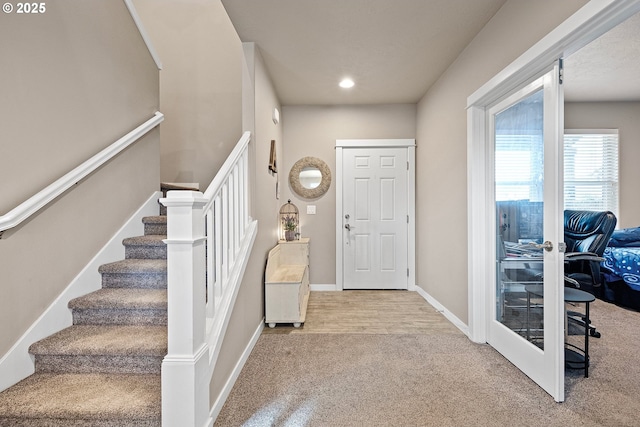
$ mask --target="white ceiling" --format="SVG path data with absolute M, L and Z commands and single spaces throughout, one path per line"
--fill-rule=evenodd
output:
M 242 41 L 254 42 L 258 45 L 281 102 L 286 105 L 416 103 L 503 4 L 505 0 L 247 0 L 221 0 Z M 345 76 L 351 76 L 357 85 L 349 90 L 340 89 L 337 84 Z
M 507 0 L 221 0 L 243 42 L 254 42 L 258 45 L 281 102 L 285 105 L 379 104 L 388 103 L 416 103 Z M 632 18 L 569 57 L 565 61 L 565 99 L 569 101 L 640 100 L 640 15 Z M 338 87 L 339 81 L 347 75 L 357 82 L 354 88 L 345 90 Z
M 640 101 L 640 14 L 636 14 L 610 31 L 565 59 L 564 65 L 565 97 L 567 101 L 581 102 L 592 101 Z

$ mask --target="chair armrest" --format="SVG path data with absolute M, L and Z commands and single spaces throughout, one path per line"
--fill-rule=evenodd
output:
M 606 260 L 602 257 L 599 257 L 597 254 L 588 252 L 572 252 L 570 253 L 565 253 L 565 262 L 578 261 L 586 261 L 603 262 Z
M 565 276 L 564 277 L 564 281 L 576 288 L 580 288 L 580 285 L 578 281 L 569 277 Z

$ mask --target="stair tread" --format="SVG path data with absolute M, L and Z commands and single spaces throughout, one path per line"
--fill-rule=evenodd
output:
M 167 293 L 166 289 L 126 288 L 102 288 L 102 289 L 74 299 L 69 302 L 69 308 L 74 309 L 129 309 L 133 310 L 146 309 L 151 309 L 166 310 L 167 306 Z
M 74 325 L 35 343 L 30 346 L 29 352 L 36 355 L 71 355 L 120 356 L 164 356 L 167 352 L 167 327 L 151 325 Z
M 167 263 L 166 259 L 124 259 L 112 263 L 104 264 L 99 267 L 99 273 L 103 274 L 106 273 L 129 273 L 133 274 L 140 273 L 167 273 Z
M 142 236 L 138 236 L 130 237 L 123 239 L 123 245 L 130 246 L 165 246 L 164 240 L 168 237 L 165 235 L 144 235 Z
M 66 426 L 82 425 L 83 420 L 93 420 L 100 425 L 124 426 L 129 425 L 160 425 L 161 411 L 161 375 L 149 374 L 126 375 L 122 374 L 65 374 L 36 373 L 0 394 L 0 419 L 37 419 L 40 425 L 49 425 L 41 420 L 63 421 Z M 148 420 L 150 424 L 133 424 L 134 420 Z

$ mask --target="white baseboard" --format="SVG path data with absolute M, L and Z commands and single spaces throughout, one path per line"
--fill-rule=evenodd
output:
M 310 291 L 336 291 L 338 290 L 336 284 L 310 284 Z
M 434 298 L 425 291 L 425 290 L 418 286 L 415 286 L 415 291 L 420 295 L 431 305 L 438 311 L 442 313 L 450 322 L 460 330 L 469 338 L 469 330 L 468 325 L 463 322 L 441 304 Z
M 121 228 L 71 282 L 67 287 L 0 360 L 0 391 L 4 390 L 35 372 L 33 357 L 27 352 L 30 345 L 52 334 L 72 325 L 72 316 L 68 306 L 70 300 L 101 288 L 101 276 L 97 269 L 100 265 L 124 259 L 125 251 L 121 241 L 125 238 L 143 234 L 144 226 L 141 221 L 142 216 L 158 215 L 159 207 L 157 200 L 161 196 L 161 192 L 154 192 L 138 211 L 133 214 Z
M 260 322 L 255 332 L 237 363 L 210 411 L 210 418 L 215 422 L 239 375 L 247 360 L 258 340 L 264 328 L 264 317 Z

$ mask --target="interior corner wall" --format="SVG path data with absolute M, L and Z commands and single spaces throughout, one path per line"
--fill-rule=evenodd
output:
M 416 160 L 417 166 L 416 200 L 417 218 L 417 284 L 462 322 L 468 322 L 467 148 L 467 98 L 476 90 L 586 3 L 586 0 L 539 0 L 534 2 L 525 0 L 508 0 L 418 103 Z
M 640 154 L 640 107 L 640 102 L 579 102 L 565 104 L 565 129 L 619 129 L 619 207 L 618 228 L 640 227 L 640 200 L 637 196 L 637 184 L 640 180 L 640 169 L 637 164 Z
M 2 199 L 0 203 L 0 214 L 6 213 L 152 117 L 158 109 L 158 70 L 124 2 L 114 1 L 57 0 L 46 4 L 46 13 L 39 15 L 0 14 L 0 51 L 2 55 L 2 78 L 0 82 L 0 132 L 2 140 L 0 144 Z M 155 129 L 46 206 L 21 225 L 6 232 L 0 242 L 1 278 L 0 287 L 0 359 L 41 315 L 137 209 L 159 188 L 159 130 Z
M 280 165 L 282 149 L 282 120 L 277 124 L 272 121 L 274 107 L 280 109 L 280 103 L 257 46 L 251 43 L 245 43 L 244 47 L 246 56 L 246 76 L 248 80 L 243 88 L 248 94 L 254 94 L 253 99 L 247 100 L 247 106 L 253 111 L 245 111 L 246 119 L 245 130 L 252 131 L 250 150 L 251 188 L 250 214 L 258 223 L 258 232 L 225 337 L 216 368 L 219 375 L 214 376 L 210 386 L 210 394 L 212 402 L 217 399 L 236 364 L 241 357 L 257 328 L 264 319 L 264 273 L 269 250 L 278 243 L 278 212 L 282 199 L 276 200 L 276 184 L 280 174 L 273 174 L 268 170 L 271 140 L 275 140 L 277 144 L 277 160 Z
M 243 59 L 242 44 L 220 0 L 194 0 L 186 1 L 164 0 L 134 0 L 135 5 L 162 63 L 160 75 L 160 107 L 166 117 L 162 125 L 161 148 L 161 178 L 163 182 L 178 182 L 199 183 L 202 191 L 208 186 L 242 135 L 242 69 Z
M 284 150 L 280 170 L 281 203 L 285 203 L 289 198 L 300 210 L 301 235 L 310 238 L 310 284 L 315 285 L 336 285 L 336 241 L 335 237 L 336 221 L 336 162 L 335 145 L 337 139 L 414 139 L 416 127 L 416 104 L 391 104 L 385 105 L 317 106 L 283 106 L 284 134 Z M 288 179 L 289 170 L 300 159 L 307 156 L 317 157 L 327 163 L 332 175 L 331 185 L 327 193 L 318 199 L 310 200 L 303 199 L 292 192 Z M 307 205 L 316 205 L 316 215 L 307 214 Z

